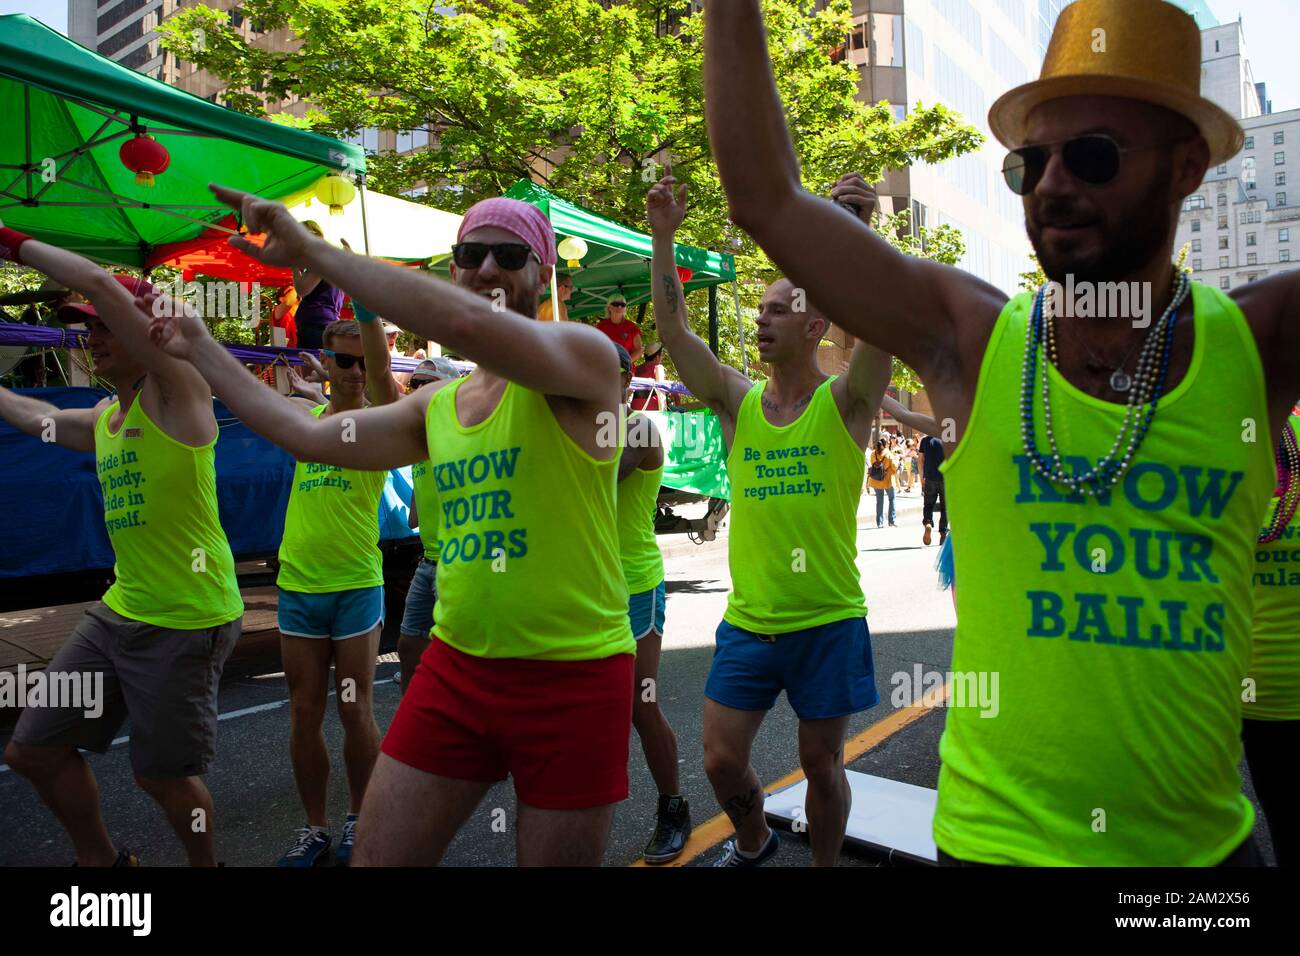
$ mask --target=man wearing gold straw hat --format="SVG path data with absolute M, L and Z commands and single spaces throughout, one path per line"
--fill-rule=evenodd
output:
M 942 862 L 1025 865 L 1207 865 L 1256 863 L 1252 807 L 1241 793 L 1240 693 L 1250 660 L 1250 588 L 1254 538 L 1272 486 L 1271 440 L 1300 392 L 1300 274 L 1281 275 L 1226 294 L 1190 281 L 1171 264 L 1177 212 L 1211 165 L 1225 162 L 1243 146 L 1240 125 L 1200 94 L 1200 33 L 1191 17 L 1161 0 L 1079 0 L 1060 15 L 1039 80 L 1006 93 L 993 107 L 988 125 L 1010 152 L 1004 171 L 1008 186 L 1023 197 L 1027 231 L 1052 286 L 1013 299 L 961 270 L 903 255 L 828 203 L 804 191 L 774 82 L 757 0 L 714 1 L 706 10 L 705 82 L 710 135 L 733 217 L 836 324 L 918 369 L 940 419 L 953 423 L 960 442 L 944 466 L 952 519 L 966 543 L 957 553 L 959 619 L 952 664 L 954 673 L 1000 678 L 996 715 L 954 696 L 945 729 L 934 834 Z

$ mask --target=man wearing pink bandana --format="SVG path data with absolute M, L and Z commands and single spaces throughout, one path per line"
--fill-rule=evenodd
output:
M 139 301 L 155 317 L 151 331 L 157 347 L 194 365 L 241 420 L 300 459 L 348 469 L 387 469 L 427 461 L 437 498 L 420 508 L 437 513 L 440 554 L 433 638 L 402 700 L 369 783 L 356 833 L 353 865 L 426 865 L 436 863 L 493 783 L 512 776 L 517 798 L 516 846 L 519 865 L 599 865 L 616 803 L 626 798 L 634 651 L 618 549 L 615 494 L 620 442 L 617 424 L 621 390 L 618 356 L 607 338 L 585 324 L 535 322 L 540 291 L 548 286 L 557 254 L 550 222 L 533 206 L 503 197 L 480 202 L 463 217 L 449 283 L 333 248 L 304 230 L 282 205 L 215 186 L 217 196 L 242 213 L 251 231 L 267 233 L 263 247 L 232 237 L 231 244 L 269 265 L 305 265 L 367 309 L 478 364 L 469 377 L 434 384 L 388 405 L 320 419 L 307 416 L 271 390 L 251 386 L 246 374 L 193 315 Z

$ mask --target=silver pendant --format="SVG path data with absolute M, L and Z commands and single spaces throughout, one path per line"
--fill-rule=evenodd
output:
M 1122 368 L 1114 372 L 1110 379 L 1110 387 L 1115 391 L 1121 393 L 1126 393 L 1132 388 L 1132 379 Z

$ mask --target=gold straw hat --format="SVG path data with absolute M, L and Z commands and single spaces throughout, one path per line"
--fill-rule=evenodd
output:
M 1200 94 L 1201 64 L 1201 35 L 1193 17 L 1164 0 L 1079 0 L 1063 10 L 1055 27 L 1039 79 L 1009 91 L 995 102 L 989 113 L 989 127 L 1001 143 L 1011 149 L 1024 145 L 1028 117 L 1032 110 L 1043 103 L 1069 96 L 1104 96 L 1133 99 L 1164 107 L 1189 119 L 1210 145 L 1211 165 L 1222 164 L 1243 149 L 1245 134 L 1236 118 Z

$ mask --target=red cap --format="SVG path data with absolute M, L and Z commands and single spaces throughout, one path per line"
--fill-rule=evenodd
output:
M 56 319 L 64 324 L 83 322 L 85 317 L 97 318 L 98 314 L 93 305 L 86 303 L 67 303 L 59 308 L 56 313 Z M 154 286 L 148 281 L 126 274 L 114 274 L 113 278 L 117 281 L 134 296 L 142 296 L 155 291 Z

